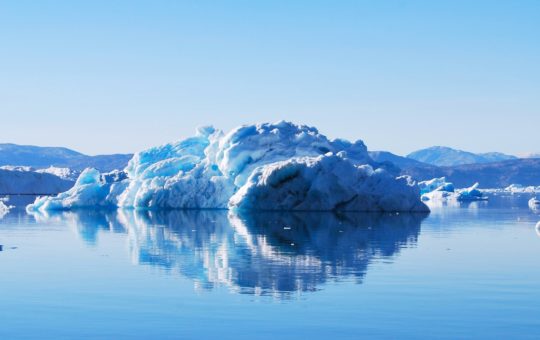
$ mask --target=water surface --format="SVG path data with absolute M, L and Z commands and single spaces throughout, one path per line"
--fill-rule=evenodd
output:
M 166 212 L 108 211 L 84 211 L 31 215 L 18 208 L 0 219 L 0 292 L 0 338 L 73 338 L 78 337 L 139 338 L 296 338 L 303 336 L 314 338 L 537 338 L 540 333 L 540 239 L 534 226 L 540 217 L 527 209 L 526 197 L 493 197 L 491 201 L 435 207 L 430 215 L 406 214 L 263 213 L 240 215 L 224 211 L 170 211 Z

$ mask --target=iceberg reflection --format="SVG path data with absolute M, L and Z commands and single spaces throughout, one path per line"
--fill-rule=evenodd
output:
M 391 259 L 404 247 L 414 246 L 420 232 L 421 222 L 427 215 L 423 214 L 329 213 L 277 213 L 273 212 L 241 214 L 225 211 L 201 210 L 146 211 L 120 210 L 116 212 L 72 211 L 49 215 L 35 215 L 39 218 L 68 220 L 87 243 L 95 244 L 99 230 L 127 233 L 131 258 L 135 263 L 154 266 L 179 274 L 192 280 L 198 289 L 211 289 L 217 286 L 223 286 L 240 293 L 285 297 L 294 292 L 315 291 L 328 281 L 351 280 L 360 283 L 373 261 Z

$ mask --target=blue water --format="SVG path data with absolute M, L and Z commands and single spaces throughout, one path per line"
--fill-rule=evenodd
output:
M 342 214 L 320 213 L 235 215 L 224 211 L 116 212 L 83 211 L 29 216 L 21 209 L 16 209 L 0 219 L 0 338 L 201 338 L 334 339 L 347 338 L 540 338 L 540 239 L 534 226 L 540 218 L 527 209 L 526 197 L 494 198 L 489 201 L 433 208 L 431 215 L 405 214 Z

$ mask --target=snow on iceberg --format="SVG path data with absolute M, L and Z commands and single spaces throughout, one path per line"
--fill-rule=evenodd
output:
M 196 136 L 136 153 L 125 169 L 126 179 L 118 178 L 107 181 L 97 170 L 88 169 L 83 172 L 72 189 L 57 196 L 41 198 L 29 206 L 27 210 L 51 210 L 101 206 L 152 209 L 195 208 L 277 210 L 346 210 L 369 211 L 428 211 L 427 207 L 420 201 L 418 187 L 406 177 L 396 178 L 383 169 L 373 169 L 374 163 L 369 156 L 366 147 L 361 140 L 354 143 L 340 139 L 330 140 L 315 128 L 282 121 L 274 124 L 269 123 L 241 126 L 226 134 L 211 127 L 198 128 Z

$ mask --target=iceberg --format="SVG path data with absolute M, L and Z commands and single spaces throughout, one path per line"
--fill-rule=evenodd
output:
M 39 169 L 35 170 L 36 172 L 41 173 L 48 173 L 56 176 L 61 178 L 65 180 L 69 180 L 74 181 L 76 180 L 80 173 L 80 172 L 73 170 L 69 168 L 64 168 L 51 166 L 43 169 Z
M 421 194 L 421 200 L 425 202 L 428 201 L 446 201 L 450 200 L 463 201 L 472 201 L 487 200 L 488 198 L 478 188 L 479 184 L 477 183 L 468 188 L 456 190 L 453 184 L 446 181 L 445 177 L 431 179 L 433 180 L 419 182 L 418 184 Z
M 22 167 L 4 166 L 0 168 L 0 194 L 5 195 L 19 195 L 23 194 L 27 195 L 38 194 L 44 195 L 57 194 L 67 190 L 73 186 L 74 180 L 67 179 L 46 171 L 41 171 L 28 167 Z
M 431 180 L 427 181 L 422 181 L 418 183 L 418 185 L 420 189 L 421 194 L 424 194 L 432 192 L 437 190 L 438 191 L 454 192 L 455 189 L 453 183 L 447 182 L 445 177 L 440 177 L 442 178 L 435 178 Z
M 421 197 L 421 201 L 445 200 L 454 196 L 455 188 L 453 183 L 447 182 L 445 176 L 440 178 L 435 178 L 431 180 L 419 182 L 418 185 L 420 189 Z
M 41 197 L 26 208 L 30 211 L 61 210 L 95 207 L 117 207 L 143 209 L 226 209 L 249 210 L 332 210 L 355 211 L 430 211 L 421 201 L 419 189 L 409 177 L 396 177 L 380 167 L 370 158 L 364 143 L 359 140 L 353 143 L 342 139 L 330 140 L 313 127 L 281 121 L 279 122 L 240 126 L 226 134 L 212 127 L 198 128 L 195 136 L 139 152 L 134 155 L 120 176 L 104 176 L 94 169 L 87 169 L 82 172 L 73 188 L 54 197 Z
M 508 194 L 512 195 L 531 194 L 540 194 L 540 186 L 533 186 L 535 185 L 526 186 L 519 184 L 512 184 L 504 188 L 500 188 L 484 189 L 481 191 L 494 194 L 504 194 L 504 195 Z
M 540 186 L 525 186 L 518 184 L 513 184 L 503 189 L 505 192 L 509 192 L 513 194 L 518 193 L 539 193 L 540 191 Z
M 69 180 L 74 182 L 76 180 L 80 173 L 79 171 L 76 171 L 69 168 L 64 168 L 51 166 L 47 168 L 36 168 L 29 166 L 19 166 L 3 165 L 5 166 L 0 166 L 0 170 L 16 171 L 23 172 L 29 172 L 42 173 L 50 174 L 65 180 Z
M 468 188 L 459 190 L 457 194 L 457 200 L 460 201 L 472 201 L 487 200 L 487 196 L 483 196 L 485 195 L 478 189 L 479 183 L 475 183 L 474 185 Z

